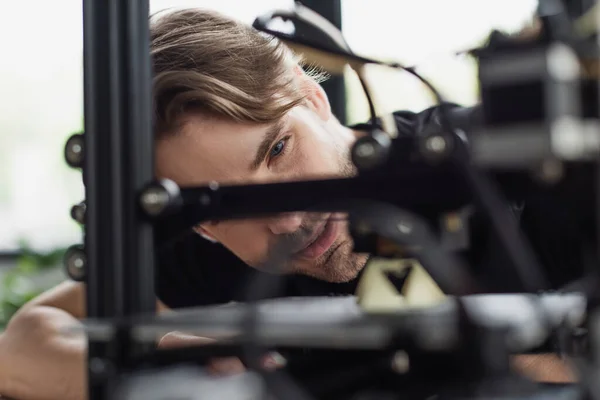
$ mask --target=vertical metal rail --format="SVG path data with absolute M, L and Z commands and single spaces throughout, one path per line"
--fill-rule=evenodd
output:
M 89 318 L 104 318 L 121 317 L 144 312 L 155 310 L 153 231 L 152 226 L 144 220 L 138 206 L 138 194 L 153 178 L 153 141 L 151 119 L 151 68 L 149 52 L 148 0 L 83 0 L 84 51 L 85 149 L 84 171 L 86 182 L 86 218 L 85 249 L 87 260 L 87 310 Z M 105 378 L 108 371 L 118 372 L 133 355 L 145 349 L 131 342 L 126 331 L 119 333 L 111 343 L 89 342 L 88 356 L 89 400 L 110 399 L 111 381 Z
M 347 123 L 348 117 L 347 118 L 346 90 L 345 77 L 342 75 L 332 75 L 330 78 L 321 84 L 328 97 L 334 114 L 343 124 Z M 329 0 L 325 1 L 319 0 L 305 0 L 301 2 L 305 6 L 310 8 L 334 24 L 337 28 L 342 29 L 342 9 L 341 0 Z M 322 40 L 322 37 L 311 38 L 312 31 L 305 31 L 304 26 L 300 25 L 297 34 L 308 39 Z
M 600 324 L 599 297 L 597 293 L 589 293 L 588 306 L 589 319 L 588 324 L 589 346 L 590 358 L 592 361 L 592 368 L 597 369 L 600 358 Z M 594 256 L 597 263 L 600 258 L 600 157 L 596 157 L 595 180 L 595 221 L 596 225 L 595 230 L 596 235 Z M 596 27 L 595 37 L 596 41 L 596 46 L 600 48 L 600 7 L 598 0 L 588 6 L 593 7 Z M 600 94 L 600 77 L 594 76 L 596 80 L 596 87 Z M 585 7 L 583 0 L 581 6 Z

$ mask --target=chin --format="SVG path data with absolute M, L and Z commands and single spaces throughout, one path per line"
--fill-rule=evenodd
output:
M 368 256 L 364 254 L 352 253 L 352 243 L 345 243 L 336 249 L 334 253 L 329 255 L 325 260 L 299 272 L 303 274 L 314 278 L 333 283 L 345 283 L 355 279 L 367 263 Z

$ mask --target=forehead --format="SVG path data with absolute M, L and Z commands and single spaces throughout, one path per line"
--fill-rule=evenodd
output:
M 183 126 L 177 134 L 158 140 L 156 152 L 156 170 L 158 177 L 172 179 L 180 185 L 197 185 L 206 183 L 212 180 L 223 182 L 241 182 L 249 177 L 251 164 L 255 153 L 267 131 L 273 125 L 267 124 L 240 123 L 215 117 L 195 116 L 189 116 Z

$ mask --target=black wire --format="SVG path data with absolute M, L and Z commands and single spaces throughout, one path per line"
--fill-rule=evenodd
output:
M 268 28 L 267 29 L 268 22 L 264 21 L 267 16 L 256 18 L 253 24 L 253 28 L 278 38 L 282 38 L 301 44 L 305 42 L 303 39 L 296 38 L 291 35 L 281 32 L 274 31 Z M 373 99 L 366 83 L 359 71 L 354 71 L 356 72 L 367 101 L 370 117 L 369 123 L 374 131 L 377 127 L 377 117 Z M 350 55 L 356 58 L 360 58 L 353 52 L 344 37 L 340 34 L 344 48 L 339 47 L 336 49 L 320 44 L 311 43 L 306 45 L 313 48 L 319 49 L 332 54 L 346 55 Z M 290 15 L 285 18 L 290 21 L 294 16 Z M 295 2 L 304 7 L 300 1 Z M 273 16 L 269 16 L 272 21 Z M 305 24 L 310 22 L 304 21 Z
M 355 71 L 357 75 L 367 101 L 370 117 L 369 123 L 371 127 L 371 131 L 377 130 L 377 115 L 372 97 L 367 84 L 360 72 L 361 71 Z M 342 37 L 344 43 L 349 54 L 356 55 L 351 49 L 349 45 L 343 36 Z
M 369 123 L 373 132 L 377 128 L 377 115 L 372 97 L 367 84 L 363 77 L 359 71 L 355 71 L 357 75 L 367 101 L 370 117 Z M 356 55 L 350 47 L 346 40 L 342 34 L 342 39 L 346 49 L 345 49 L 349 54 Z
M 366 98 L 368 105 L 370 117 L 370 121 L 369 121 L 372 130 L 377 129 L 377 115 L 372 97 L 367 84 L 363 77 L 359 71 L 355 71 L 357 75 L 362 88 Z M 342 34 L 342 39 L 348 53 L 354 55 L 356 55 L 351 48 L 343 35 Z
M 377 117 L 375 108 L 366 83 L 361 75 L 360 75 L 357 70 L 357 74 L 359 78 L 360 83 L 364 92 L 368 103 L 370 118 L 369 124 L 371 128 L 371 132 L 378 128 L 377 125 Z

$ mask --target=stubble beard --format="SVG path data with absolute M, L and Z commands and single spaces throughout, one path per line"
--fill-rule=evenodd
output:
M 354 253 L 352 239 L 347 235 L 339 238 L 311 267 L 302 269 L 296 272 L 324 281 L 335 283 L 341 283 L 350 281 L 355 278 L 363 268 L 369 257 L 365 254 Z

